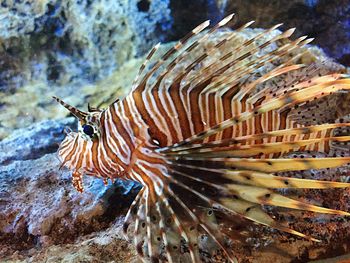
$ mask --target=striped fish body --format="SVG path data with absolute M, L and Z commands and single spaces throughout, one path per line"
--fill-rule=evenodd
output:
M 151 50 L 134 81 L 132 91 L 123 99 L 117 101 L 104 110 L 90 108 L 88 113 L 81 111 L 55 98 L 60 103 L 80 120 L 82 131 L 70 132 L 59 148 L 59 155 L 63 164 L 73 171 L 73 184 L 79 192 L 83 191 L 82 178 L 84 174 L 96 176 L 105 180 L 119 178 L 128 179 L 140 182 L 143 186 L 128 212 L 123 230 L 133 241 L 138 253 L 145 262 L 202 262 L 207 255 L 215 262 L 214 256 L 221 251 L 230 262 L 236 261 L 232 242 L 244 243 L 248 236 L 246 231 L 235 230 L 232 226 L 250 222 L 264 225 L 314 241 L 318 240 L 291 229 L 285 223 L 275 221 L 261 206 L 265 205 L 340 215 L 350 215 L 346 212 L 320 207 L 289 198 L 273 190 L 280 188 L 297 188 L 316 189 L 349 187 L 348 183 L 319 181 L 282 176 L 281 172 L 337 167 L 350 162 L 350 156 L 316 158 L 319 151 L 326 156 L 334 152 L 335 142 L 346 146 L 350 137 L 337 135 L 335 131 L 349 127 L 350 123 L 312 122 L 312 109 L 317 101 L 337 91 L 350 89 L 350 81 L 345 75 L 338 73 L 320 75 L 320 70 L 315 64 L 307 66 L 296 63 L 302 54 L 303 47 L 311 41 L 304 36 L 289 42 L 293 29 L 276 34 L 269 39 L 262 38 L 280 25 L 275 26 L 240 44 L 229 48 L 240 32 L 252 23 L 247 23 L 235 31 L 225 33 L 209 46 L 202 48 L 220 28 L 232 19 L 232 14 L 213 27 L 204 32 L 210 23 L 204 22 L 177 43 L 155 62 L 148 66 L 159 46 L 158 44 Z M 287 153 L 306 151 L 316 153 L 308 158 L 284 158 Z M 265 74 L 257 74 L 267 64 L 270 68 Z M 263 55 L 256 56 L 263 50 Z

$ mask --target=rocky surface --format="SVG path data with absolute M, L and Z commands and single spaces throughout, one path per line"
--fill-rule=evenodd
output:
M 172 22 L 168 5 L 168 1 L 158 0 L 128 0 L 116 1 L 110 0 L 92 1 L 88 0 L 78 1 L 73 0 L 69 1 L 48 0 L 38 1 L 21 1 L 3 0 L 0 7 L 0 57 L 2 62 L 0 66 L 0 90 L 7 93 L 28 81 L 41 79 L 49 82 L 63 85 L 90 80 L 100 79 L 119 67 L 126 61 L 145 52 L 155 43 L 164 40 L 166 33 Z
M 76 121 L 73 117 L 60 120 L 50 120 L 41 122 L 23 129 L 19 129 L 14 131 L 11 136 L 1 141 L 0 148 L 0 165 L 7 165 L 15 161 L 31 160 L 41 156 L 47 153 L 51 153 L 56 151 L 59 144 L 64 138 L 63 130 L 67 127 L 74 129 L 76 129 Z

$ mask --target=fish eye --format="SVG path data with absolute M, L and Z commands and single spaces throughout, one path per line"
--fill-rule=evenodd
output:
M 92 126 L 88 124 L 85 124 L 81 127 L 83 128 L 83 132 L 87 135 L 91 137 L 94 135 L 94 130 Z

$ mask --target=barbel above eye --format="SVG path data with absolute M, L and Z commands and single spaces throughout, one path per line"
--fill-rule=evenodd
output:
M 94 129 L 91 125 L 87 124 L 85 124 L 81 127 L 83 128 L 83 132 L 87 135 L 91 137 L 94 135 Z

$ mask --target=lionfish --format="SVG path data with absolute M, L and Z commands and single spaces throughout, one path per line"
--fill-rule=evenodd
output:
M 337 73 L 321 75 L 317 73 L 317 68 L 295 63 L 301 55 L 298 50 L 313 40 L 305 36 L 289 40 L 295 28 L 276 34 L 267 40 L 261 40 L 281 25 L 266 30 L 236 46 L 229 44 L 237 37 L 237 33 L 250 26 L 252 21 L 227 34 L 205 49 L 200 47 L 232 19 L 230 15 L 209 29 L 209 21 L 200 24 L 155 61 L 151 62 L 160 44 L 153 47 L 143 63 L 128 95 L 103 109 L 89 107 L 86 113 L 53 97 L 79 119 L 81 126 L 78 132 L 69 132 L 57 151 L 63 166 L 72 170 L 73 184 L 77 191 L 83 192 L 82 178 L 84 174 L 101 178 L 106 182 L 118 178 L 136 181 L 143 185 L 127 213 L 123 229 L 126 235 L 131 238 L 141 259 L 146 262 L 202 262 L 204 253 L 210 253 L 210 247 L 220 250 L 230 263 L 238 261 L 231 247 L 241 244 L 247 236 L 245 232 L 231 226 L 240 221 L 263 225 L 313 241 L 319 240 L 292 229 L 285 223 L 279 222 L 265 210 L 266 206 L 287 208 L 329 214 L 350 216 L 347 212 L 326 208 L 288 197 L 279 188 L 310 189 L 343 188 L 350 187 L 349 183 L 296 178 L 282 173 L 288 172 L 338 167 L 349 163 L 350 157 L 327 155 L 335 143 L 346 143 L 350 136 L 335 136 L 336 128 L 350 127 L 350 123 L 327 123 L 299 122 L 295 116 L 295 108 L 307 113 L 308 105 L 337 91 L 350 89 L 350 80 L 345 74 Z M 306 151 L 321 152 L 324 156 L 288 156 L 292 152 Z M 255 74 L 266 64 L 271 65 L 267 73 Z M 267 50 L 264 55 L 256 56 L 262 49 Z

